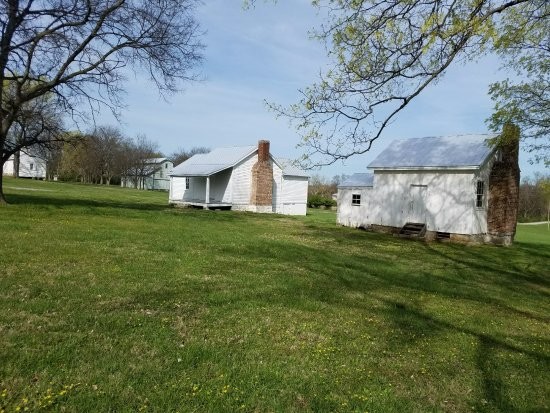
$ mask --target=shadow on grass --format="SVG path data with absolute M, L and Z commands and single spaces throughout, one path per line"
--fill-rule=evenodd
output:
M 523 244 L 509 248 L 486 246 L 472 247 L 450 244 L 427 244 L 396 239 L 384 235 L 331 230 L 326 227 L 308 225 L 303 237 L 322 238 L 324 246 L 311 247 L 305 243 L 263 239 L 258 245 L 236 246 L 213 246 L 212 270 L 223 261 L 223 256 L 233 257 L 238 255 L 241 261 L 239 271 L 248 274 L 267 272 L 274 280 L 267 278 L 261 289 L 244 287 L 240 290 L 232 290 L 220 299 L 219 305 L 247 302 L 247 306 L 270 304 L 308 311 L 315 311 L 328 305 L 359 313 L 378 312 L 401 334 L 386 337 L 389 346 L 405 348 L 418 340 L 446 334 L 460 335 L 465 334 L 473 338 L 477 347 L 474 359 L 481 382 L 479 402 L 475 408 L 480 411 L 538 411 L 517 408 L 507 391 L 509 371 L 504 368 L 498 353 L 506 352 L 516 357 L 527 357 L 531 361 L 511 370 L 529 376 L 529 362 L 541 366 L 543 370 L 550 370 L 550 356 L 543 350 L 550 345 L 550 340 L 526 333 L 514 335 L 517 318 L 530 322 L 545 324 L 550 322 L 546 307 L 550 282 L 546 264 L 550 255 L 545 245 Z M 465 320 L 456 319 L 445 314 L 431 314 L 423 310 L 423 301 L 415 301 L 419 296 L 445 307 L 445 311 L 452 311 L 453 303 L 459 303 L 466 311 Z M 210 281 L 197 289 L 224 290 L 224 278 Z M 493 316 L 503 324 L 492 331 L 485 331 L 483 324 L 491 321 Z M 342 241 L 348 242 L 351 248 L 346 252 L 335 247 Z M 482 317 L 481 324 L 477 325 L 476 317 Z M 317 308 L 315 301 L 324 304 Z M 389 254 L 395 249 L 393 260 Z M 380 308 L 372 303 L 383 303 Z
M 62 198 L 50 196 L 42 196 L 39 194 L 9 194 L 7 197 L 8 203 L 12 205 L 24 205 L 26 204 L 42 206 L 52 206 L 62 208 L 74 206 L 77 207 L 132 209 L 148 211 L 161 211 L 170 208 L 166 205 L 146 202 L 127 201 L 129 202 L 106 200 L 94 200 L 83 198 Z

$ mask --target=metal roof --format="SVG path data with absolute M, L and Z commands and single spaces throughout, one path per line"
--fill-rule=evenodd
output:
M 197 154 L 175 167 L 169 174 L 173 176 L 209 176 L 226 169 L 232 167 L 245 158 L 253 153 L 257 150 L 257 146 L 246 146 L 244 147 L 235 147 L 217 148 L 206 154 Z
M 280 158 L 276 158 L 275 161 L 282 169 L 284 177 L 285 176 L 308 177 L 310 175 L 305 171 L 297 167 L 293 163 L 290 159 Z
M 395 140 L 368 165 L 368 169 L 477 169 L 485 162 L 493 150 L 487 144 L 487 140 L 499 136 L 494 134 L 471 134 L 440 137 L 413 138 L 401 140 Z
M 147 163 L 154 164 L 163 163 L 163 162 L 168 160 L 167 158 L 163 157 L 159 157 L 157 158 L 151 158 L 145 159 L 146 164 Z
M 337 188 L 361 187 L 373 187 L 374 181 L 374 173 L 355 173 L 340 184 Z

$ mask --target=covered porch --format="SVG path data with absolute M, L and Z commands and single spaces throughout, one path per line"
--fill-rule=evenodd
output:
M 230 194 L 230 186 L 231 170 L 227 170 L 209 175 L 188 174 L 190 175 L 179 177 L 185 181 L 185 190 L 183 196 L 180 200 L 176 200 L 176 204 L 206 209 L 231 209 L 232 205 Z

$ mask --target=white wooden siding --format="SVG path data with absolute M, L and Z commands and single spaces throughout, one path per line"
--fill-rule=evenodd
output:
M 233 209 L 242 210 L 246 210 L 250 203 L 251 190 L 252 172 L 252 167 L 257 161 L 257 154 L 254 153 L 237 164 L 233 169 L 231 178 L 232 184 L 232 199 Z
M 282 183 L 282 213 L 290 215 L 306 215 L 307 209 L 308 177 L 302 177 L 284 176 Z
M 232 173 L 231 168 L 228 169 L 215 174 L 210 177 L 210 202 L 229 202 L 230 196 L 230 187 L 229 183 Z
M 275 163 L 273 163 L 273 173 L 272 200 L 272 204 L 273 212 L 278 213 L 284 213 L 283 208 L 283 190 L 284 180 L 281 168 Z
M 360 187 L 362 188 L 343 188 L 338 190 L 337 201 L 338 208 L 337 213 L 337 222 L 342 225 L 353 227 L 367 226 L 372 219 L 372 210 L 371 205 L 373 188 Z M 360 205 L 352 205 L 352 196 L 355 194 L 361 195 Z
M 171 182 L 169 196 L 169 201 L 183 201 L 184 197 L 185 189 L 185 177 L 171 177 L 170 182 Z
M 3 175 L 10 176 L 14 176 L 14 164 L 13 157 L 10 157 L 6 163 L 4 164 L 3 171 Z
M 42 179 L 46 177 L 46 163 L 43 159 L 29 155 L 23 152 L 20 153 L 19 168 L 19 177 L 26 178 L 31 178 Z M 14 176 L 14 160 L 13 154 L 9 159 L 4 165 L 3 171 L 3 175 Z
M 411 220 L 425 222 L 429 231 L 438 231 L 465 234 L 477 234 L 486 232 L 486 212 L 475 209 L 475 186 L 479 176 L 471 171 L 398 172 L 392 171 L 375 171 L 373 189 L 343 188 L 338 191 L 338 222 L 343 225 L 356 226 L 368 226 L 373 224 L 387 226 L 400 227 Z M 351 206 L 352 193 L 361 193 L 361 206 Z

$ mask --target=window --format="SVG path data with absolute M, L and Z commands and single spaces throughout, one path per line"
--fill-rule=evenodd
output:
M 162 177 L 163 179 L 163 174 L 162 169 L 159 174 L 161 179 Z
M 477 208 L 481 208 L 483 207 L 484 189 L 484 182 L 482 181 L 477 181 L 476 194 L 476 206 Z
M 186 190 L 190 188 L 190 179 L 191 178 L 187 177 L 185 179 L 185 188 Z
M 169 168 L 168 167 L 168 165 L 166 162 L 165 164 L 165 169 Z
M 359 194 L 352 194 L 352 205 L 360 205 L 361 203 L 361 195 Z
M 31 171 L 34 170 L 34 164 L 32 163 L 30 163 L 30 169 Z

